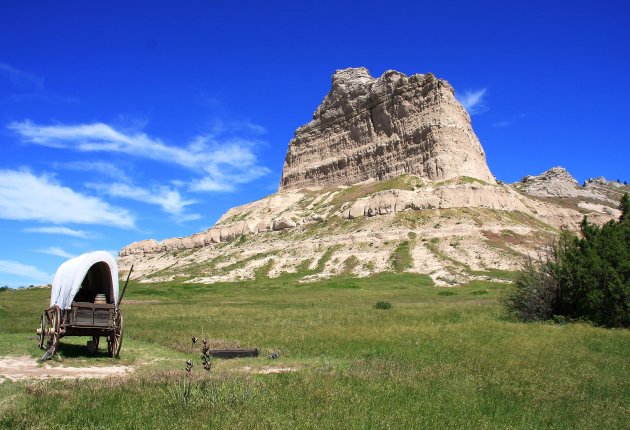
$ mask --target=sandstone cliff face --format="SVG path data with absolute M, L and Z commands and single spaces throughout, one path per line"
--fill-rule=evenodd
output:
M 395 71 L 387 71 L 379 79 L 372 78 L 366 68 L 352 68 L 335 72 L 332 81 L 332 89 L 315 112 L 313 120 L 298 129 L 289 145 L 280 186 L 280 190 L 348 185 L 372 179 L 382 180 L 409 173 L 434 181 L 440 181 L 462 176 L 476 178 L 491 184 L 496 183 L 486 163 L 484 152 L 471 126 L 469 115 L 454 97 L 454 91 L 447 81 L 438 79 L 431 74 L 407 76 Z

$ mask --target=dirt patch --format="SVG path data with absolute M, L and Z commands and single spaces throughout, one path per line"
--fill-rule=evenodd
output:
M 65 366 L 53 367 L 47 364 L 39 366 L 37 360 L 27 356 L 20 356 L 16 357 L 0 357 L 0 383 L 6 379 L 10 380 L 37 379 L 52 379 L 50 378 L 66 379 L 106 378 L 112 376 L 123 376 L 133 372 L 133 368 L 126 366 L 109 366 L 69 367 Z
M 297 368 L 293 367 L 266 366 L 259 368 L 255 368 L 248 366 L 244 366 L 242 370 L 249 373 L 264 374 L 276 374 L 294 372 L 298 370 Z

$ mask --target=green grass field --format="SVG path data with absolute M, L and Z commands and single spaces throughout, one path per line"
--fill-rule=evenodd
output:
M 435 288 L 428 277 L 402 273 L 388 273 L 365 279 L 343 278 L 300 284 L 294 276 L 218 285 L 130 284 L 123 306 L 125 317 L 125 335 L 120 360 L 105 357 L 103 341 L 98 357 L 88 356 L 84 338 L 64 338 L 54 366 L 131 365 L 136 371 L 126 379 L 75 381 L 8 381 L 0 384 L 0 428 L 84 429 L 137 428 L 385 429 L 437 428 L 538 429 L 628 429 L 630 421 L 630 331 L 597 328 L 586 324 L 523 324 L 504 319 L 498 299 L 507 285 L 477 282 L 452 289 Z M 41 356 L 33 336 L 41 311 L 46 307 L 50 292 L 47 288 L 0 292 L 0 356 Z M 190 337 L 208 338 L 212 347 L 258 347 L 262 354 L 257 358 L 213 361 L 213 370 L 208 374 L 201 368 L 198 352 L 192 353 Z M 268 366 L 295 369 L 282 374 L 258 374 Z M 196 366 L 189 377 L 183 369 L 187 358 L 195 358 Z M 391 309 L 376 309 L 376 302 L 391 302 Z M 266 358 L 271 351 L 280 353 L 277 361 Z

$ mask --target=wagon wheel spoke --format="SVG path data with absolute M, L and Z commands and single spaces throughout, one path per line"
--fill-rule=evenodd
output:
M 55 351 L 59 340 L 59 335 L 61 324 L 61 310 L 57 307 L 55 307 L 52 318 L 50 322 L 50 328 L 52 329 L 52 333 L 50 334 L 48 344 L 49 342 L 49 348 L 53 349 L 52 355 Z
M 48 336 L 47 343 L 47 349 L 51 348 L 53 341 L 53 330 L 55 329 L 56 325 L 56 314 L 53 313 L 52 315 L 50 314 L 47 315 L 48 322 L 48 326 L 47 335 Z
M 38 334 L 38 344 L 40 349 L 44 349 L 44 345 L 46 338 L 48 327 L 46 314 L 45 312 L 41 315 L 40 320 L 40 324 Z

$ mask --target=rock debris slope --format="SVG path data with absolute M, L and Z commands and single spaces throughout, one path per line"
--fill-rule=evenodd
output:
M 487 166 L 483 150 L 471 127 L 469 116 L 454 98 L 452 86 L 430 74 L 407 76 L 391 70 L 376 80 L 363 68 L 342 70 L 334 74 L 332 89 L 316 111 L 312 122 L 298 129 L 289 147 L 278 193 L 227 211 L 212 228 L 188 237 L 140 241 L 120 250 L 119 265 L 123 271 L 135 264 L 134 277 L 144 282 L 173 281 L 200 283 L 279 276 L 291 272 L 303 281 L 339 275 L 366 276 L 378 272 L 396 270 L 427 274 L 440 286 L 456 285 L 474 279 L 500 279 L 503 270 L 516 270 L 527 257 L 537 257 L 540 246 L 550 241 L 564 225 L 576 229 L 585 213 L 592 222 L 602 223 L 619 216 L 617 203 L 627 186 L 600 178 L 590 180 L 582 186 L 564 169 L 559 167 L 510 185 L 496 182 Z M 403 268 L 396 261 L 408 261 Z

